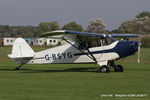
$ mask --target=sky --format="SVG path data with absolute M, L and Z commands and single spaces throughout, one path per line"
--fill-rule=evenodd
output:
M 143 11 L 150 11 L 150 0 L 0 0 L 0 25 L 7 25 L 16 26 L 21 25 L 26 26 L 31 25 L 36 26 L 42 22 L 47 22 L 56 21 L 58 22 L 60 26 L 62 26 L 69 23 L 69 22 L 74 21 L 86 28 L 87 25 L 89 25 L 90 20 L 100 18 L 102 18 L 106 26 L 105 30 L 106 29 L 109 30 L 113 30 L 118 28 L 121 24 L 123 22 L 128 20 L 132 20 L 136 15 Z

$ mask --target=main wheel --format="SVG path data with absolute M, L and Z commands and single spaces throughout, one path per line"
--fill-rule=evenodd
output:
M 100 72 L 104 73 L 108 73 L 110 71 L 108 66 L 106 65 L 104 65 L 100 67 Z
M 116 72 L 123 72 L 124 71 L 123 66 L 119 65 L 116 65 L 116 68 L 113 70 Z

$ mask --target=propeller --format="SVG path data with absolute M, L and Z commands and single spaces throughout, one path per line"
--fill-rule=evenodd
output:
M 138 50 L 138 56 L 137 60 L 139 64 L 140 62 L 140 58 L 141 54 L 140 56 L 141 48 L 141 42 L 139 38 Z
M 140 45 L 138 45 L 138 59 L 137 60 L 139 64 L 140 62 L 140 50 L 141 52 L 140 48 L 141 50 Z

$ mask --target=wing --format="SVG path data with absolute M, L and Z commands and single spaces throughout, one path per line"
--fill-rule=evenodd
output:
M 121 37 L 119 38 L 124 37 L 124 38 L 131 37 L 138 37 L 138 35 L 136 34 L 99 34 L 93 33 L 79 32 L 75 31 L 61 30 L 57 30 L 59 31 L 54 31 L 48 32 L 40 36 L 41 37 L 47 37 L 59 39 L 64 39 L 73 41 L 77 41 L 75 40 L 80 37 L 80 38 L 89 37 L 93 37 L 91 36 L 96 37 L 105 38 L 106 36 L 114 38 Z
M 138 37 L 140 35 L 134 34 L 109 34 L 110 37 L 115 37 L 113 38 L 122 37 Z
M 79 32 L 75 31 L 61 30 L 57 30 L 59 31 L 54 31 L 48 32 L 38 37 L 47 37 L 56 36 L 54 37 L 59 36 L 60 37 L 64 35 L 64 34 L 77 35 L 91 36 L 104 37 L 107 35 L 105 34 L 99 34 L 93 33 Z M 108 36 L 113 37 L 137 37 L 140 35 L 134 34 L 108 34 Z
M 59 30 L 57 31 L 53 31 L 45 33 L 39 36 L 40 37 L 47 37 L 56 36 L 60 36 L 64 34 L 65 32 L 65 30 Z
M 47 37 L 57 35 L 68 34 L 72 35 L 70 34 L 75 35 L 79 35 L 92 36 L 104 37 L 104 34 L 88 33 L 84 32 L 71 31 L 65 30 L 60 30 L 56 31 L 48 32 L 40 36 L 41 37 Z
M 57 30 L 59 31 L 54 31 L 48 32 L 38 37 L 48 37 L 58 39 L 63 39 L 71 41 L 76 42 L 78 38 L 82 38 L 83 40 L 83 38 L 92 37 L 93 36 L 94 37 L 98 37 L 103 38 L 106 36 L 103 34 L 90 33 L 82 32 L 73 31 L 63 30 Z

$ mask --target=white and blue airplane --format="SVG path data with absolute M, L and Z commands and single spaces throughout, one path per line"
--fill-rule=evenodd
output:
M 16 69 L 20 69 L 21 66 L 25 64 L 59 64 L 64 63 L 62 64 L 77 63 L 94 63 L 99 65 L 100 66 L 99 71 L 105 73 L 110 72 L 109 67 L 113 67 L 115 72 L 123 72 L 123 66 L 114 64 L 114 61 L 134 54 L 138 50 L 138 46 L 139 42 L 137 41 L 122 41 L 116 40 L 112 37 L 138 37 L 138 35 L 132 34 L 103 34 L 89 33 L 72 31 L 64 30 L 57 30 L 59 31 L 54 31 L 43 34 L 41 37 L 49 37 L 54 38 L 61 39 L 67 42 L 67 44 L 62 45 L 39 52 L 34 52 L 24 39 L 20 38 L 17 38 L 13 45 L 12 52 L 13 53 L 8 55 L 13 61 L 20 64 Z

